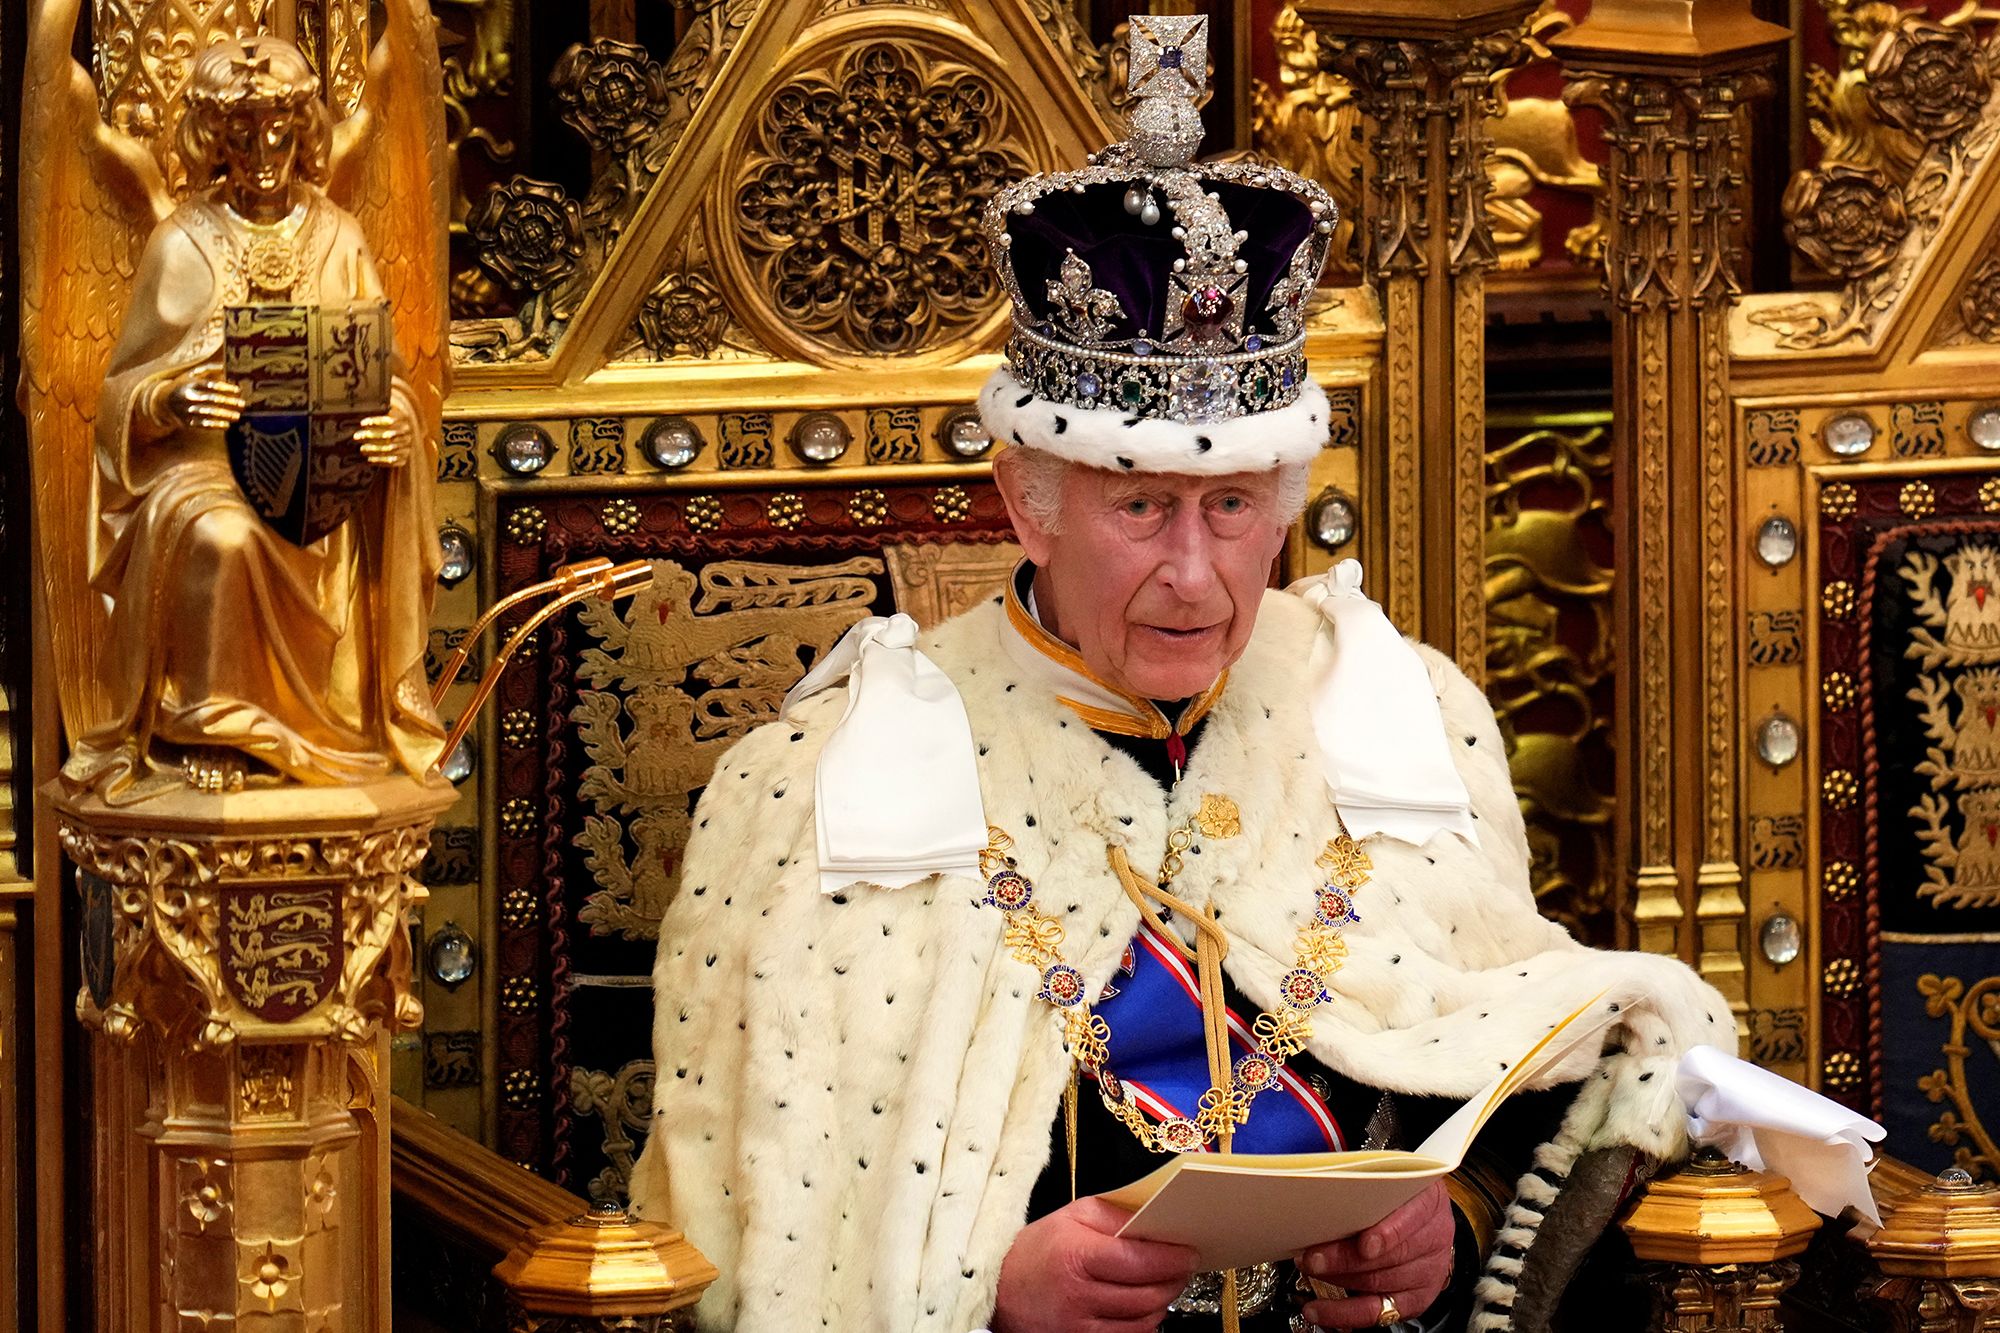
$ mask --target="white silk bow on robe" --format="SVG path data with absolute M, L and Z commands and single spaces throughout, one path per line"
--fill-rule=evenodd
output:
M 948 676 L 917 648 L 918 626 L 907 614 L 869 618 L 855 625 L 786 696 L 780 715 L 844 678 L 849 682 L 847 710 L 828 738 L 816 764 L 815 823 L 821 891 L 830 895 L 858 882 L 896 889 L 936 874 L 958 874 L 980 879 L 979 855 L 988 842 L 971 731 L 962 700 Z
M 1307 663 L 1311 712 L 1329 794 L 1353 838 L 1381 834 L 1420 846 L 1438 832 L 1452 832 L 1478 845 L 1468 792 L 1454 765 L 1430 674 L 1421 659 L 1375 603 L 1361 591 L 1362 567 L 1350 558 L 1317 579 L 1299 581 L 1288 590 L 1314 605 L 1325 621 Z

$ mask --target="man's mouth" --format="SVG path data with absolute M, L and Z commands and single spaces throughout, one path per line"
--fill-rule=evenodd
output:
M 1145 626 L 1145 628 L 1174 642 L 1193 642 L 1217 630 L 1219 626 L 1204 626 L 1181 628 L 1162 626 Z

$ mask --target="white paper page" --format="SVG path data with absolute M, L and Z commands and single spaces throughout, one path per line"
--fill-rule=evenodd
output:
M 1198 1252 L 1197 1269 L 1208 1272 L 1280 1259 L 1311 1246 L 1347 1237 L 1376 1223 L 1421 1192 L 1448 1169 L 1433 1163 L 1428 1169 L 1405 1175 L 1248 1175 L 1184 1166 L 1167 1188 L 1139 1210 L 1119 1232 L 1121 1236 L 1186 1244 Z

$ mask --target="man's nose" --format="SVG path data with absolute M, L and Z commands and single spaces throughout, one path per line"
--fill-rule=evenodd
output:
M 1205 596 L 1216 584 L 1216 540 L 1199 505 L 1182 505 L 1176 509 L 1161 535 L 1163 545 L 1160 574 L 1164 582 L 1184 600 L 1193 601 Z

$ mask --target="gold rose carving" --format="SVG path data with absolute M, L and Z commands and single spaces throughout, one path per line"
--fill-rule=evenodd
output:
M 1817 267 L 1841 278 L 1859 278 L 1887 266 L 1896 255 L 1910 226 L 1901 191 L 1884 170 L 1837 163 L 1794 177 L 1783 199 L 1786 239 Z
M 1949 1103 L 1929 1130 L 1932 1141 L 1954 1148 L 1955 1164 L 1977 1175 L 2000 1179 L 2000 1147 L 1981 1117 L 1966 1066 L 1975 1040 L 2000 1060 L 2000 977 L 1987 977 L 1968 988 L 1960 978 L 1926 973 L 1917 980 L 1929 1017 L 1949 1021 L 1949 1035 L 1942 1044 L 1947 1066 L 1919 1079 L 1919 1088 L 1932 1103 Z
M 742 561 L 712 562 L 698 576 L 671 560 L 654 561 L 654 582 L 635 596 L 622 615 L 607 604 L 587 604 L 578 614 L 594 644 L 582 650 L 576 671 L 581 687 L 571 714 L 589 762 L 576 792 L 592 808 L 575 840 L 597 885 L 577 915 L 595 932 L 630 939 L 652 939 L 675 887 L 689 828 L 689 795 L 704 786 L 720 754 L 753 727 L 775 718 L 784 693 L 798 677 L 802 653 L 817 657 L 871 610 L 885 566 L 879 558 L 859 557 L 837 563 L 802 567 Z
M 744 153 L 725 175 L 726 196 L 712 207 L 710 244 L 728 271 L 741 271 L 755 298 L 742 313 L 760 341 L 786 354 L 817 363 L 900 353 L 976 336 L 1000 317 L 1000 289 L 980 246 L 979 221 L 986 204 L 1002 185 L 1033 170 L 1021 146 L 1034 142 L 1032 124 L 988 72 L 908 40 L 845 46 L 828 69 L 802 69 L 777 86 L 751 127 Z
M 2000 551 L 1984 543 L 1969 543 L 1943 557 L 1912 549 L 1898 570 L 1918 617 L 1904 653 L 1922 668 L 1908 696 L 1918 707 L 1929 745 L 1914 771 L 1929 779 L 1930 788 L 1910 811 L 1926 862 L 1926 881 L 1916 892 L 1941 907 L 1978 908 L 2000 905 L 2000 665 L 2000 557 Z M 1951 580 L 1944 595 L 1936 589 L 1940 570 Z
M 689 12 L 671 58 L 660 66 L 641 47 L 606 36 L 568 49 L 559 59 L 551 79 L 562 119 L 598 151 L 597 168 L 584 199 L 572 200 L 558 185 L 516 177 L 470 208 L 468 219 L 482 221 L 490 240 L 479 242 L 479 262 L 525 297 L 515 314 L 462 319 L 454 324 L 451 337 L 458 356 L 470 362 L 502 362 L 545 358 L 558 341 L 627 224 L 648 193 L 749 22 L 766 0 L 696 0 L 675 7 Z M 470 296 L 478 285 L 466 280 L 460 287 Z
M 1779 349 L 1814 350 L 1872 334 L 1897 303 L 1966 182 L 2000 140 L 2000 112 L 1992 101 L 1992 61 L 1972 24 L 1990 14 L 1970 3 L 1942 22 L 1883 4 L 1841 5 L 1833 25 L 1844 52 L 1841 74 L 1814 73 L 1814 131 L 1823 144 L 1822 163 L 1795 176 L 1783 200 L 1787 237 L 1807 261 L 1845 281 L 1837 300 L 1812 298 L 1755 309 L 1749 320 L 1771 331 Z
M 707 359 L 764 353 L 749 333 L 733 320 L 713 272 L 704 237 L 697 228 L 662 261 L 659 275 L 649 290 L 617 355 L 619 359 L 664 361 L 679 358 Z
M 326 785 L 429 772 L 443 734 L 423 689 L 422 664 L 438 558 L 432 502 L 444 351 L 442 172 L 431 20 L 419 0 L 393 2 L 361 109 L 334 125 L 319 80 L 295 46 L 270 36 L 231 37 L 194 55 L 176 147 L 198 188 L 177 201 L 156 165 L 128 136 L 96 120 L 87 75 L 66 54 L 76 3 L 38 9 L 24 135 L 24 381 L 59 695 L 71 747 L 65 782 L 128 803 L 190 785 L 209 792 L 287 781 Z M 303 536 L 274 505 L 279 494 L 306 508 L 330 484 L 352 513 L 330 531 Z

